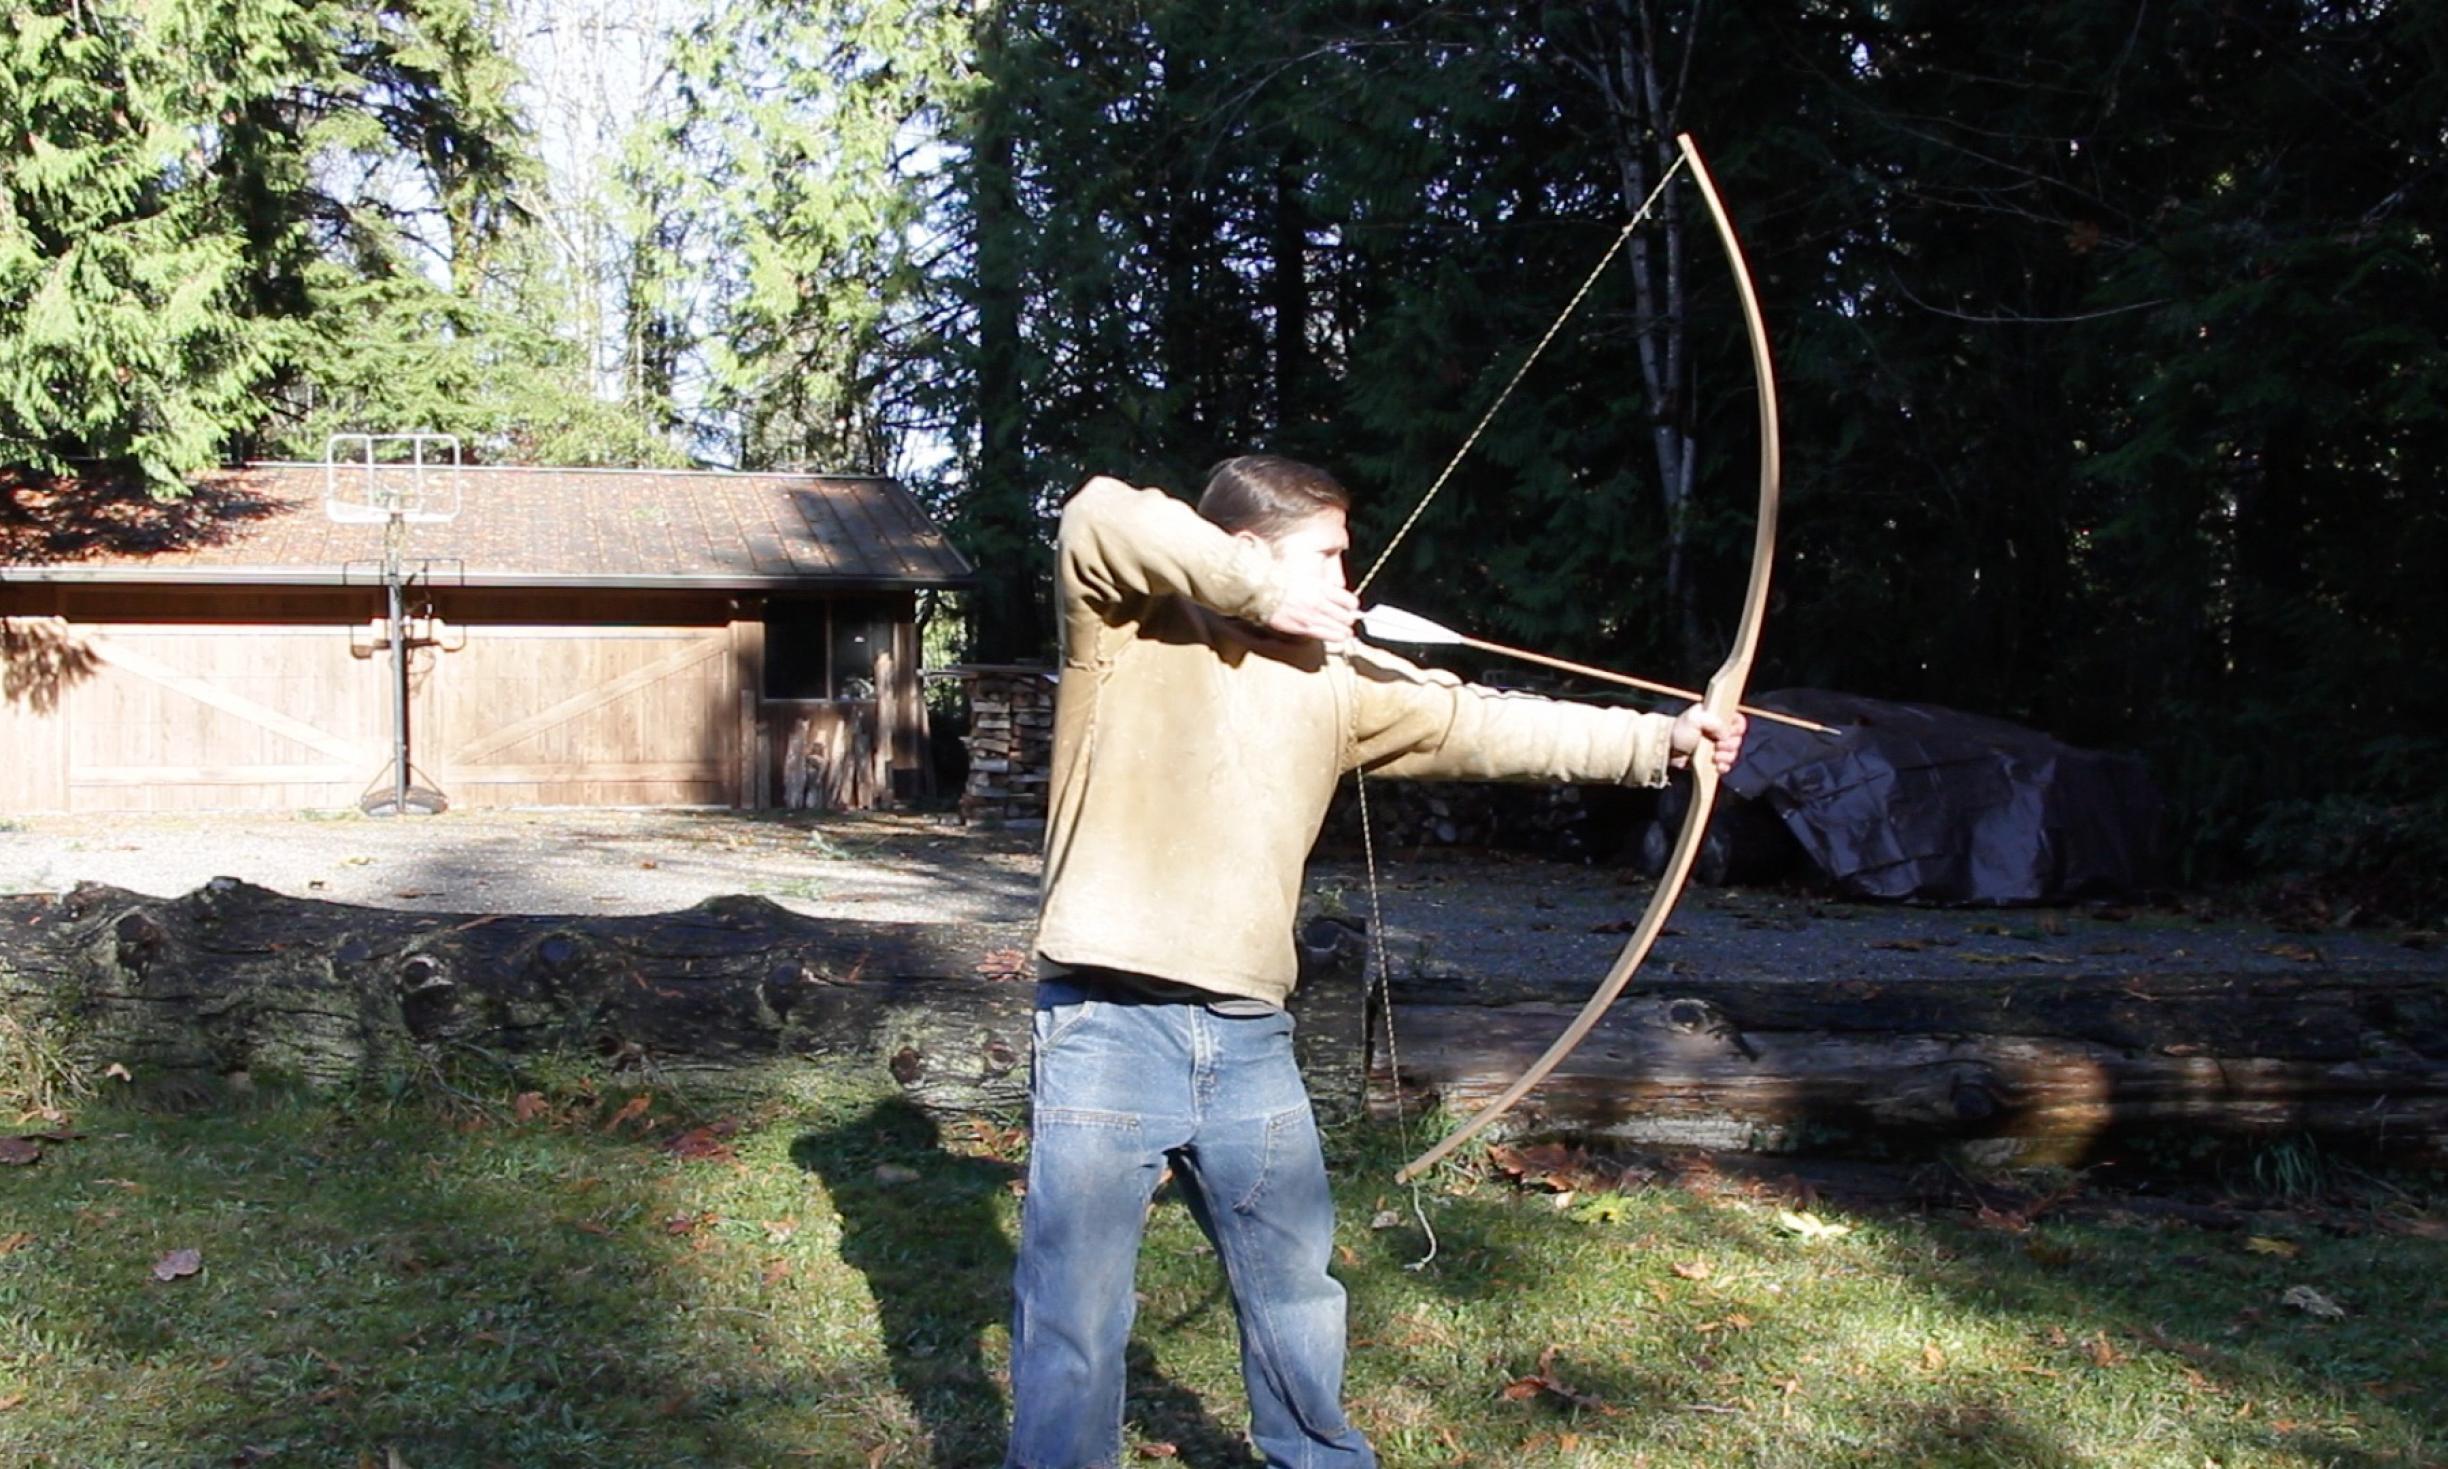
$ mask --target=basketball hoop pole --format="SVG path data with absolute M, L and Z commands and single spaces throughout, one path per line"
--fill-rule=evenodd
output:
M 444 522 L 456 518 L 460 500 L 460 444 L 455 434 L 334 434 L 326 441 L 326 515 L 338 524 L 381 524 L 384 529 L 382 576 L 386 591 L 387 637 L 392 660 L 393 782 L 389 815 L 406 815 L 411 808 L 410 675 L 405 589 L 405 529 L 411 521 Z M 359 494 L 343 493 L 339 449 L 343 442 L 363 444 L 362 460 L 353 465 Z M 406 463 L 377 460 L 377 442 L 407 443 L 411 454 Z M 449 459 L 429 464 L 425 452 L 428 444 L 448 447 Z M 439 489 L 428 480 L 427 469 L 448 469 L 447 485 Z M 385 483 L 385 475 L 407 474 L 406 488 Z M 429 792 L 432 811 L 441 809 L 439 794 Z

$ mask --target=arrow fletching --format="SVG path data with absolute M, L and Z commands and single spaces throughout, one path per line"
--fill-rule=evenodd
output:
M 1415 646 L 1460 646 L 1469 642 L 1463 635 L 1418 615 L 1386 604 L 1380 604 L 1363 612 L 1360 619 L 1362 630 L 1376 642 Z

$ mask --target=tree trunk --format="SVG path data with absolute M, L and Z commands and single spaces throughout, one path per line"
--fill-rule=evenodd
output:
M 1034 485 L 1028 458 L 1028 411 L 1023 370 L 1024 269 L 1029 249 L 1017 178 L 1019 147 L 1011 105 L 1001 94 L 1011 68 L 1004 15 L 997 9 L 981 18 L 979 72 L 987 80 L 977 114 L 968 173 L 974 235 L 975 382 L 978 458 L 962 511 L 970 539 L 965 548 L 979 568 L 971 654 L 979 662 L 1006 663 L 1042 655 L 1054 629 L 1042 615 L 1037 583 L 1044 557 L 1037 534 Z

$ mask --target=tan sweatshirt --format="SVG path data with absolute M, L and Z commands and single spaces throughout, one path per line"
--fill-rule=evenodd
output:
M 1281 1005 L 1297 978 L 1294 939 L 1303 868 L 1341 774 L 1356 768 L 1385 777 L 1665 783 L 1671 718 L 1488 690 L 1358 643 L 1335 649 L 1270 633 L 1261 625 L 1284 595 L 1277 563 L 1266 549 L 1230 535 L 1163 491 L 1099 476 L 1075 492 L 1059 522 L 1058 569 L 1062 645 L 1038 950 L 1049 971 L 1075 965 L 1118 969 Z

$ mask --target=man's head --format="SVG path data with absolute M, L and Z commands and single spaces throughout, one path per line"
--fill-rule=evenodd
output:
M 1278 456 L 1258 454 L 1229 458 L 1212 468 L 1197 507 L 1202 516 L 1234 534 L 1266 546 L 1278 561 L 1291 568 L 1295 582 L 1323 593 L 1342 594 L 1347 585 L 1342 559 L 1350 547 L 1346 524 L 1350 495 L 1329 473 L 1317 467 Z
M 1328 472 L 1311 465 L 1275 455 L 1249 454 L 1223 460 L 1211 469 L 1197 508 L 1201 515 L 1230 532 L 1244 532 L 1269 541 L 1294 524 L 1330 510 L 1340 515 L 1348 512 L 1350 495 Z

